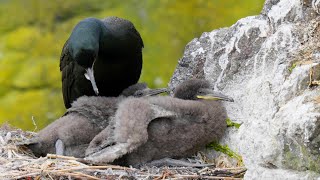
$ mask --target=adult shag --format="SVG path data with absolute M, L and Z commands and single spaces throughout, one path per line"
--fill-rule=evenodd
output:
M 75 26 L 69 38 L 63 47 L 60 59 L 60 70 L 62 73 L 62 88 L 64 103 L 66 108 L 71 107 L 71 103 L 83 95 L 92 96 L 96 95 L 103 96 L 117 96 L 126 88 L 136 83 L 139 79 L 142 67 L 142 49 L 144 46 L 141 36 L 134 26 L 130 21 L 116 17 L 110 17 L 101 20 L 94 18 L 88 18 L 81 21 Z

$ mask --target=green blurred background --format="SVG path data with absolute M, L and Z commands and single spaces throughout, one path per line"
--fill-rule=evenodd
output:
M 185 45 L 194 38 L 200 36 L 203 32 L 207 32 L 220 27 L 230 26 L 242 17 L 259 14 L 262 8 L 264 0 L 160 0 L 129 0 L 125 1 L 113 0 L 33 0 L 0 0 L 0 123 L 6 122 L 26 130 L 35 130 L 33 119 L 37 126 L 37 131 L 63 114 L 65 110 L 63 103 L 61 89 L 61 77 L 59 69 L 59 60 L 62 47 L 76 23 L 82 19 L 88 17 L 103 18 L 109 16 L 117 16 L 125 18 L 133 22 L 143 38 L 145 46 L 143 53 L 143 70 L 140 81 L 146 82 L 152 87 L 166 86 L 176 66 L 178 59 L 182 56 Z

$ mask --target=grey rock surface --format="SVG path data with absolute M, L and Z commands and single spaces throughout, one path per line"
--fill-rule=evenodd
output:
M 320 141 L 320 89 L 317 84 L 320 78 L 320 0 L 267 0 L 260 15 L 243 18 L 229 28 L 224 28 L 205 33 L 199 38 L 194 39 L 186 46 L 184 56 L 180 59 L 169 85 L 171 89 L 184 80 L 194 77 L 208 79 L 215 89 L 221 91 L 225 94 L 234 98 L 235 103 L 225 103 L 228 115 L 232 121 L 242 123 L 241 127 L 237 129 L 231 127 L 220 142 L 241 155 L 248 170 L 245 176 L 246 179 L 284 179 L 315 179 L 320 178 Z

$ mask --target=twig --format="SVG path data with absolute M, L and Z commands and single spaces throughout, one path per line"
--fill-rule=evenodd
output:
M 242 178 L 225 177 L 215 176 L 209 176 L 193 175 L 174 175 L 175 178 L 172 178 L 172 180 L 176 178 L 194 178 L 209 179 L 217 179 L 232 180 L 242 180 Z
M 77 160 L 81 158 L 70 157 L 72 156 L 67 156 L 52 154 L 47 154 L 47 156 L 45 156 L 49 159 L 58 159 L 73 160 Z
M 30 177 L 44 173 L 48 176 L 50 176 L 50 174 L 54 174 L 59 176 L 61 175 L 66 176 L 70 175 L 77 178 L 81 178 L 85 177 L 93 179 L 99 179 L 99 178 L 86 174 L 79 172 L 69 172 L 57 170 L 42 169 L 30 168 L 22 168 L 27 170 L 27 169 L 35 171 L 38 171 L 36 172 L 27 174 L 18 176 L 17 177 L 11 176 L 18 179 L 20 178 L 29 177 Z
M 38 172 L 32 172 L 34 173 L 24 174 L 26 175 L 14 176 L 9 176 L 15 179 L 19 179 L 27 177 L 32 177 L 36 175 L 40 175 L 40 173 Z M 1 176 L 6 178 L 8 177 L 5 176 Z
M 105 166 L 93 166 L 77 167 L 80 168 L 76 170 L 87 169 L 107 169 L 109 168 L 121 170 L 129 170 L 127 169 L 133 170 L 137 170 L 133 168 L 129 168 L 115 165 L 109 165 Z M 83 161 L 83 159 L 81 158 L 77 158 L 69 156 L 65 156 L 53 154 L 47 154 L 47 156 L 45 157 L 52 159 L 61 159 L 70 160 Z
M 52 180 L 54 180 L 52 176 L 49 174 L 48 173 L 48 177 Z
M 246 167 L 236 167 L 232 168 L 217 168 L 214 170 L 235 170 L 246 169 Z
M 34 118 L 34 116 L 31 117 L 32 121 L 32 122 L 35 127 L 33 131 L 35 132 L 37 129 L 38 128 Z
M 78 170 L 93 169 L 109 169 L 107 168 L 122 170 L 127 170 L 131 168 L 128 168 L 119 166 L 115 166 L 111 165 L 109 166 L 92 166 L 80 167 L 65 169 L 57 170 L 54 172 L 59 172 L 74 171 Z
M 80 178 L 83 179 L 84 177 L 89 178 L 94 180 L 98 180 L 101 179 L 93 176 L 78 172 L 72 173 L 67 172 L 63 173 L 57 172 L 52 172 L 50 173 L 54 173 L 60 176 L 60 175 L 67 176 L 71 176 L 76 178 Z
M 238 177 L 247 171 L 246 169 L 244 170 L 243 170 L 233 174 L 233 177 Z
M 204 168 L 198 171 L 198 173 L 201 173 L 210 169 L 207 167 Z

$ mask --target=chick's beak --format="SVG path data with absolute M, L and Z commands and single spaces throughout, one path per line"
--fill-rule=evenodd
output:
M 220 100 L 225 101 L 234 102 L 234 99 L 223 94 L 219 92 L 211 90 L 212 89 L 205 89 L 203 90 L 205 95 L 197 95 L 197 98 L 201 99 L 210 100 Z
M 154 96 L 165 92 L 168 93 L 169 91 L 169 89 L 167 88 L 159 88 L 157 89 L 147 89 L 145 94 L 147 94 L 144 96 Z

